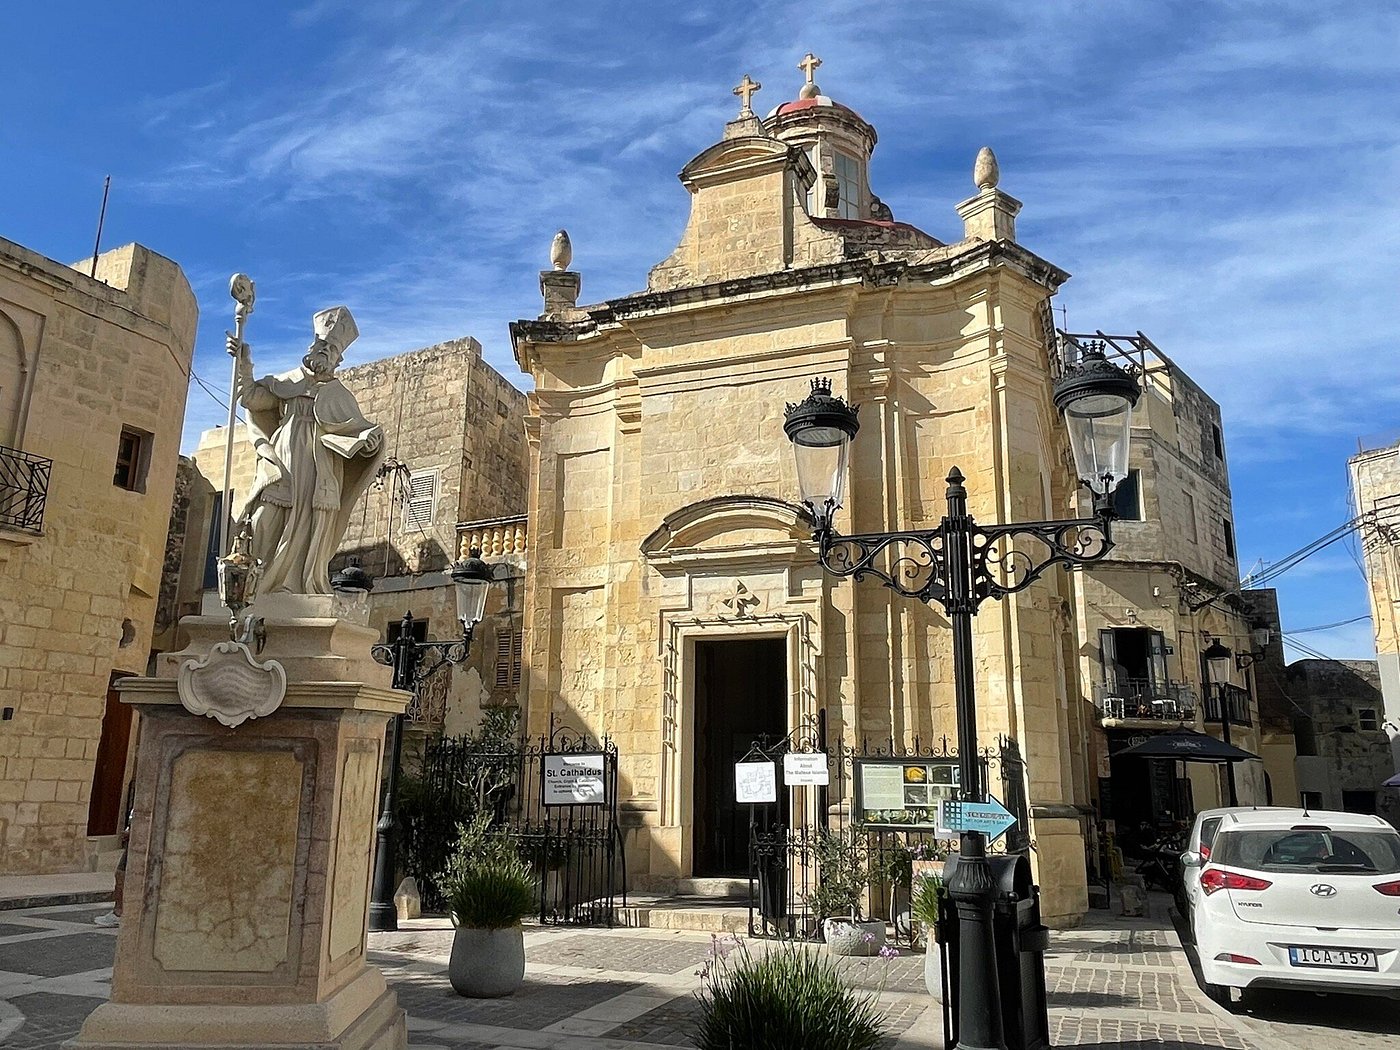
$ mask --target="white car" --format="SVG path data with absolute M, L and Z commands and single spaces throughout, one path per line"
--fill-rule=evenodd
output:
M 1183 853 L 1183 863 L 1196 869 L 1196 892 L 1190 918 L 1207 993 L 1218 1002 L 1230 1004 L 1233 989 L 1287 988 L 1400 996 L 1400 833 L 1377 816 L 1292 809 L 1235 810 L 1223 813 L 1204 858 L 1199 851 Z
M 1204 863 L 1209 860 L 1215 836 L 1225 816 L 1229 814 L 1259 812 L 1302 814 L 1303 810 L 1290 810 L 1274 807 L 1225 807 L 1202 811 L 1197 814 L 1184 846 L 1181 869 L 1182 884 L 1176 898 L 1178 907 L 1194 942 L 1194 912 L 1200 896 L 1199 877 Z

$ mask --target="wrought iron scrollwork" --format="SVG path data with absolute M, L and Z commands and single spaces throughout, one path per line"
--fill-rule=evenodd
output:
M 939 604 L 951 613 L 961 594 L 970 596 L 972 608 L 988 597 L 999 599 L 1027 588 L 1054 565 L 1073 566 L 1102 560 L 1113 548 L 1108 515 L 1101 514 L 1088 518 L 981 526 L 965 515 L 946 516 L 936 529 L 885 533 L 840 535 L 827 520 L 814 529 L 821 564 L 830 574 L 857 579 L 873 578 L 903 596 Z M 962 561 L 966 561 L 966 580 L 954 579 Z M 1032 551 L 1017 545 L 1021 540 L 1030 540 L 1040 548 Z M 952 558 L 954 547 L 967 551 L 966 558 Z

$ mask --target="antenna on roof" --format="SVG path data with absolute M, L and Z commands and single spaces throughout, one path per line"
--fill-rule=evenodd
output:
M 89 277 L 95 278 L 101 239 L 105 218 L 105 210 L 107 205 L 111 179 L 110 174 L 104 178 L 104 187 L 101 207 Z

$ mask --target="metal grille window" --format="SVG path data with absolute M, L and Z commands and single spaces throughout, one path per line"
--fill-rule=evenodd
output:
M 522 632 L 513 625 L 501 629 L 497 635 L 497 649 L 495 673 L 495 683 L 498 688 L 513 688 L 519 685 L 521 674 L 521 660 Z
M 410 476 L 404 492 L 404 527 L 408 530 L 420 531 L 429 529 L 434 525 L 435 505 L 438 493 L 439 474 L 436 469 L 413 472 Z
M 1363 708 L 1358 711 L 1359 728 L 1364 731 L 1376 731 L 1379 727 L 1379 722 L 1376 708 Z

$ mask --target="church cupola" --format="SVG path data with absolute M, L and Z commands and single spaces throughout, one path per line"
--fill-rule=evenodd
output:
M 776 106 L 763 121 L 764 129 L 773 136 L 804 151 L 818 177 L 807 193 L 807 214 L 818 219 L 889 219 L 889 211 L 870 191 L 868 171 L 870 158 L 877 141 L 875 129 L 853 110 L 823 94 L 815 81 L 815 71 L 823 63 L 809 51 L 798 67 L 807 77 L 797 99 Z

